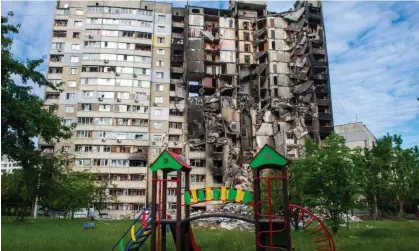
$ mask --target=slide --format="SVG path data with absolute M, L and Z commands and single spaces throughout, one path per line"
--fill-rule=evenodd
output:
M 112 248 L 113 251 L 121 251 L 134 250 L 138 250 L 148 238 L 150 234 L 151 222 L 151 215 L 146 215 L 146 218 L 143 219 L 143 214 L 145 214 L 145 211 L 150 211 L 151 203 L 139 216 L 130 226 L 127 231 L 123 234 L 119 240 Z

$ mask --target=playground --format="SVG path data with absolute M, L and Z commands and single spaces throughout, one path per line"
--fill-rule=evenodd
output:
M 83 220 L 57 219 L 39 218 L 35 221 L 30 219 L 23 223 L 18 223 L 11 219 L 2 219 L 2 250 L 9 251 L 42 251 L 49 250 L 72 251 L 76 250 L 97 251 L 110 250 L 115 242 L 132 222 L 127 220 L 113 221 L 107 221 L 105 225 L 97 220 L 95 230 L 86 230 L 82 229 Z M 374 250 L 387 251 L 401 250 L 410 251 L 415 251 L 419 245 L 419 222 L 399 221 L 366 221 L 358 223 L 351 223 L 349 231 L 344 226 L 335 240 L 338 251 L 370 251 Z M 254 231 L 225 230 L 215 229 L 200 229 L 196 227 L 193 232 L 196 240 L 203 250 L 255 251 Z M 304 232 L 297 232 L 292 231 L 291 236 L 295 251 L 304 251 L 313 244 Z M 168 234 L 168 250 L 174 251 L 175 249 L 171 234 Z M 142 250 L 150 250 L 149 242 L 146 242 Z
M 95 221 L 93 230 L 88 228 L 85 221 L 52 220 L 42 219 L 26 223 L 2 222 L 2 249 L 9 250 L 111 250 L 117 251 L 140 250 L 163 251 L 169 250 L 184 251 L 219 250 L 261 251 L 270 250 L 299 250 L 303 251 L 316 250 L 415 250 L 419 244 L 419 223 L 415 221 L 386 221 L 353 223 L 350 229 L 343 229 L 338 236 L 332 236 L 322 220 L 308 209 L 297 205 L 289 204 L 287 188 L 288 177 L 287 168 L 288 161 L 267 145 L 249 162 L 253 172 L 253 191 L 247 191 L 232 187 L 191 187 L 190 180 L 191 168 L 181 156 L 169 151 L 164 151 L 150 167 L 152 174 L 152 202 L 139 212 L 139 217 L 133 221 Z M 221 201 L 227 203 L 237 203 L 253 207 L 252 216 L 226 213 L 222 214 L 216 213 L 191 216 L 191 205 L 208 202 L 209 201 Z M 201 229 L 196 224 L 200 219 L 225 218 L 244 221 L 254 226 L 253 230 L 241 230 Z M 167 187 L 176 189 L 177 200 L 175 217 L 169 217 L 167 213 Z M 282 204 L 279 210 L 274 210 L 272 196 L 274 192 L 282 195 Z M 273 180 L 279 180 L 282 185 L 280 190 L 271 189 Z M 267 169 L 276 170 L 279 176 L 264 175 Z M 170 172 L 176 172 L 176 178 L 167 178 Z M 32 241 L 21 241 L 24 236 Z M 292 230 L 299 226 L 298 231 Z

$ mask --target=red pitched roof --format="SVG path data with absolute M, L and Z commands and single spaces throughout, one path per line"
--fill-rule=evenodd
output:
M 169 150 L 166 151 L 181 164 L 184 168 L 191 169 L 191 166 L 185 161 L 183 157 Z

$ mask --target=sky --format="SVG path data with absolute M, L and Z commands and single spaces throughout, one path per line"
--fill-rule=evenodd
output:
M 324 1 L 323 6 L 329 63 L 334 125 L 355 122 L 363 122 L 377 138 L 388 134 L 401 134 L 404 140 L 403 147 L 410 147 L 419 144 L 419 70 L 419 2 L 396 1 L 358 2 L 342 1 Z M 15 14 L 10 23 L 22 25 L 20 32 L 15 38 L 12 51 L 18 59 L 37 59 L 48 54 L 53 21 L 55 1 L 6 1 L 2 0 L 1 7 L 2 16 L 11 10 Z M 278 12 L 288 10 L 293 7 L 293 1 L 268 1 L 268 10 Z M 229 1 L 189 1 L 190 5 L 220 8 L 226 8 Z M 180 7 L 185 5 L 187 1 L 173 1 L 174 6 Z M 33 91 L 42 97 L 43 93 L 42 88 L 35 86 Z M 38 70 L 46 72 L 47 66 L 45 62 Z

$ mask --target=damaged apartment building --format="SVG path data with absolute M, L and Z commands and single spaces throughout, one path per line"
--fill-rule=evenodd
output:
M 172 3 L 149 1 L 57 1 L 47 78 L 61 88 L 62 92 L 45 88 L 45 107 L 56 104 L 60 107 L 57 112 L 65 124 L 77 123 L 73 138 L 52 144 L 39 140 L 40 149 L 46 152 L 66 151 L 75 155 L 74 169 L 88 168 L 102 179 L 112 181 L 108 192 L 118 199 L 108 202 L 108 213 L 118 216 L 137 211 L 150 200 L 151 177 L 148 167 L 165 148 L 183 155 L 192 167 L 191 187 L 228 185 L 246 188 L 250 185 L 248 163 L 255 153 L 265 144 L 273 146 L 286 157 L 292 159 L 300 156 L 304 137 L 308 135 L 320 143 L 333 129 L 333 125 L 326 46 L 321 2 L 296 1 L 293 10 L 281 13 L 269 12 L 265 1 L 230 1 L 228 9 L 220 9 L 192 6 L 175 8 Z M 176 205 L 174 190 L 169 190 L 169 208 Z

